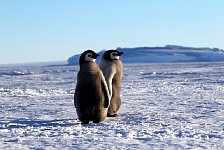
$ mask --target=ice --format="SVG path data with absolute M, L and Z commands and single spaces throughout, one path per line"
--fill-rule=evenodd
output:
M 91 123 L 86 125 L 81 125 L 77 117 L 73 102 L 73 94 L 75 90 L 77 72 L 80 66 L 74 66 L 28 67 L 0 68 L 0 149 L 217 149 L 224 149 L 224 75 L 224 63 L 218 62 L 209 63 L 182 63 L 150 64 L 124 64 L 124 73 L 121 92 L 122 104 L 117 117 L 111 118 L 106 118 L 105 122 L 98 124 Z M 14 74 L 5 72 L 13 72 L 15 71 L 27 73 Z
M 195 47 L 186 47 L 174 45 L 167 45 L 163 47 L 145 47 L 125 48 L 119 48 L 119 47 L 115 50 L 118 50 L 124 52 L 124 53 L 121 58 L 124 63 L 158 63 L 185 62 L 209 62 L 224 61 L 224 50 L 217 48 L 211 48 L 203 47 L 199 48 Z M 81 54 L 78 54 L 68 58 L 68 64 L 73 65 L 78 65 L 79 63 L 79 58 Z M 105 50 L 99 51 L 99 55 L 102 56 Z M 99 62 L 99 59 L 97 59 L 97 62 Z

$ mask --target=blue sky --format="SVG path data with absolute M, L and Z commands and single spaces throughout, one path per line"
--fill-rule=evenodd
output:
M 0 64 L 53 61 L 64 60 L 71 56 L 82 52 L 87 49 L 92 49 L 98 52 L 103 49 L 114 49 L 118 47 L 162 46 L 169 44 L 173 44 L 186 46 L 205 47 L 215 47 L 224 49 L 224 1 L 222 0 L 0 0 Z

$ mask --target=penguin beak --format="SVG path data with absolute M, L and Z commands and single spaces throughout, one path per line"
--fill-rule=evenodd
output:
M 92 58 L 96 59 L 99 55 L 100 54 L 96 54 L 96 53 L 92 55 Z
M 121 56 L 124 52 L 118 52 L 117 56 Z

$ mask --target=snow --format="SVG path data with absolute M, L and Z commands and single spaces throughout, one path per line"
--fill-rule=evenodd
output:
M 108 149 L 214 149 L 224 149 L 224 62 L 211 62 L 209 63 L 176 63 L 154 64 L 124 64 L 124 73 L 121 92 L 122 104 L 118 117 L 112 118 L 107 118 L 102 124 L 95 124 L 81 125 L 77 118 L 76 112 L 73 103 L 73 94 L 75 90 L 76 80 L 76 75 L 80 66 L 72 66 L 30 67 L 26 66 L 22 67 L 6 67 L 0 68 L 0 149 Z

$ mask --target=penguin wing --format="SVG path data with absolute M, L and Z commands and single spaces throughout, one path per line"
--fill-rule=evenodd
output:
M 78 95 L 77 90 L 78 86 L 79 82 L 78 84 L 79 80 L 79 76 L 80 72 L 78 72 L 77 77 L 76 89 L 74 95 L 74 105 L 76 109 L 77 107 L 77 103 Z
M 104 72 L 105 79 L 109 90 L 110 95 L 112 98 L 112 84 L 113 78 L 116 72 L 116 68 L 112 66 L 108 66 L 103 72 Z
M 107 84 L 104 77 L 102 72 L 101 71 L 102 81 L 101 79 L 102 89 L 104 96 L 105 100 L 104 98 L 105 103 L 104 101 L 104 107 L 107 108 L 109 107 L 110 103 L 111 96 L 110 95 Z
M 77 101 L 76 103 L 77 99 L 76 101 L 77 97 L 77 93 L 75 91 L 74 96 L 74 104 L 75 108 L 77 108 L 76 106 L 77 104 L 76 105 Z

